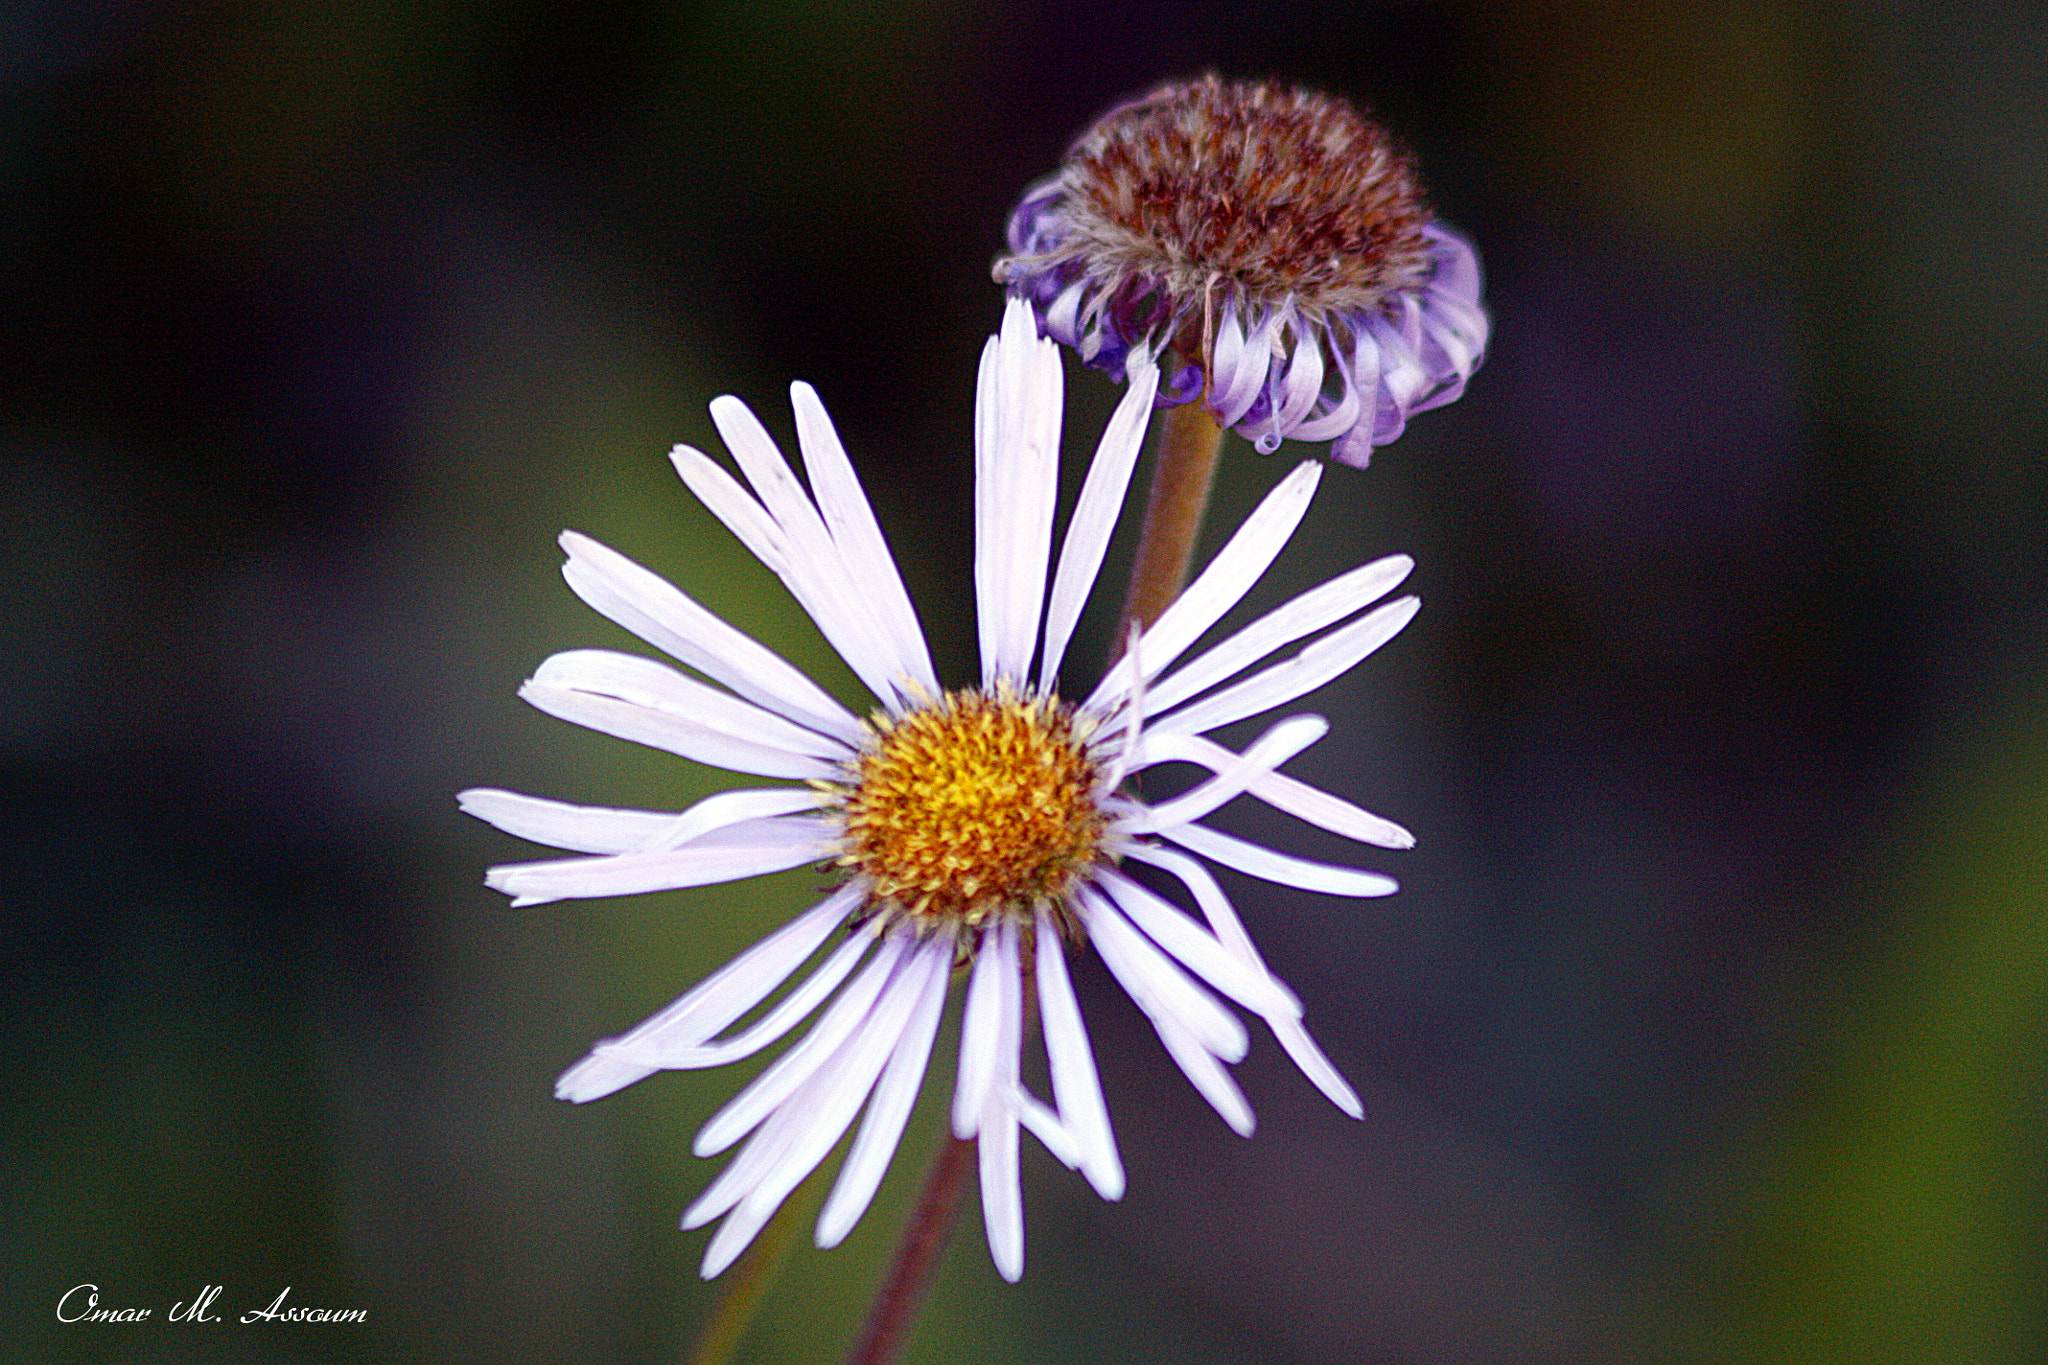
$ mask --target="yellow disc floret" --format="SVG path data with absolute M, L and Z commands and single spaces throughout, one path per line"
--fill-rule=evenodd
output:
M 1075 724 L 1072 708 L 1050 697 L 1021 697 L 1003 687 L 992 694 L 962 690 L 897 718 L 875 717 L 870 742 L 856 763 L 856 779 L 843 793 L 847 847 L 837 861 L 869 878 L 874 901 L 908 914 L 979 922 L 994 912 L 1060 898 L 1097 855 L 1106 821 L 1093 798 L 1097 772 Z

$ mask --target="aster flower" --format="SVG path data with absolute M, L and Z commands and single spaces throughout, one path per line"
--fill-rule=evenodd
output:
M 970 965 L 949 1126 L 977 1144 L 985 1232 L 997 1270 L 1014 1281 L 1024 1265 L 1018 1133 L 1027 1129 L 1106 1198 L 1120 1197 L 1125 1177 L 1064 955 L 1087 942 L 1149 1018 L 1167 1051 L 1233 1130 L 1251 1133 L 1253 1113 L 1225 1066 L 1245 1055 L 1247 1031 L 1219 996 L 1264 1019 L 1309 1079 L 1349 1115 L 1361 1113 L 1356 1095 L 1304 1030 L 1300 1001 L 1269 972 L 1206 863 L 1335 896 L 1382 896 L 1396 888 L 1384 875 L 1299 859 L 1205 827 L 1201 818 L 1246 792 L 1318 827 L 1386 848 L 1413 844 L 1401 827 L 1277 771 L 1327 730 L 1320 716 L 1289 716 L 1239 754 L 1206 736 L 1320 687 L 1397 633 L 1417 608 L 1413 597 L 1374 607 L 1411 569 L 1405 556 L 1373 562 L 1302 594 L 1184 663 L 1191 648 L 1265 572 L 1304 515 L 1320 472 L 1310 461 L 1283 478 L 1191 587 L 1078 705 L 1054 688 L 1123 500 L 1149 415 L 1153 363 L 1139 350 L 1128 361 L 1137 381 L 1107 424 L 1055 561 L 1051 557 L 1062 398 L 1061 360 L 1016 299 L 981 360 L 976 426 L 975 581 L 982 667 L 978 686 L 944 691 L 874 516 L 817 394 L 801 382 L 791 389 L 808 490 L 743 403 L 720 397 L 710 412 L 748 484 L 689 446 L 672 455 L 683 481 L 784 583 L 880 703 L 866 720 L 662 578 L 581 534 L 564 533 L 567 582 L 591 606 L 701 676 L 631 654 L 579 649 L 548 658 L 521 693 L 543 712 L 694 760 L 784 783 L 716 794 L 679 813 L 582 807 L 488 788 L 462 793 L 462 808 L 512 834 L 591 856 L 492 867 L 486 880 L 519 905 L 698 886 L 825 862 L 844 877 L 822 900 L 628 1033 L 600 1043 L 559 1079 L 558 1097 L 590 1102 L 661 1070 L 713 1067 L 760 1052 L 816 1015 L 807 1032 L 705 1124 L 694 1145 L 703 1157 L 746 1143 L 683 1216 L 685 1228 L 723 1218 L 704 1255 L 705 1276 L 723 1271 L 866 1109 L 816 1228 L 819 1246 L 837 1245 L 865 1211 L 891 1160 L 923 1080 L 955 967 Z M 1175 798 L 1148 804 L 1124 786 L 1130 775 L 1168 762 L 1195 765 L 1209 776 Z M 1052 1082 L 1049 1103 L 1019 1083 L 1032 991 Z M 1199 919 L 1125 873 L 1124 863 L 1148 863 L 1185 887 Z M 1318 636 L 1282 662 L 1274 653 Z
M 1167 380 L 1162 403 L 1203 399 L 1221 427 L 1237 429 L 1268 454 L 1284 440 L 1333 441 L 1336 459 L 1362 468 L 1373 449 L 1398 437 L 1409 415 L 1456 399 L 1481 362 L 1489 333 L 1475 251 L 1464 237 L 1430 216 L 1408 158 L 1384 130 L 1340 99 L 1274 84 L 1225 82 L 1213 76 L 1167 84 L 1104 115 L 1078 139 L 1060 170 L 1028 190 L 1007 225 L 1011 254 L 994 264 L 995 279 L 1032 302 L 1044 331 L 1120 381 L 1133 349 L 1172 346 L 1187 362 Z

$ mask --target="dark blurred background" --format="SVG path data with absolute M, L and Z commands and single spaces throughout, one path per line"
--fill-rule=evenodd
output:
M 1011 199 L 1115 98 L 1203 68 L 1321 85 L 1373 107 L 1416 148 L 1438 209 L 1480 244 L 1497 336 L 1472 390 L 1355 472 L 1335 468 L 1262 603 L 1371 556 L 1413 551 L 1426 610 L 1401 640 L 1315 699 L 1336 729 L 1298 770 L 1414 827 L 1420 849 L 1366 859 L 1405 883 L 1391 901 L 1339 902 L 1235 881 L 1252 928 L 1369 1106 L 1357 1125 L 1325 1105 L 1265 1039 L 1241 1071 L 1262 1127 L 1242 1142 L 1208 1113 L 1098 968 L 1081 979 L 1132 1181 L 1114 1206 L 1035 1151 L 1027 1161 L 1028 1276 L 1002 1287 L 967 1212 L 908 1359 L 1068 1362 L 2027 1361 L 2048 1358 L 2048 675 L 2048 461 L 2048 11 L 2023 3 L 1526 0 L 1380 4 L 318 3 L 102 4 L 11 5 L 0 23 L 0 751 L 5 1331 L 24 1361 L 652 1361 L 679 1360 L 710 1300 L 675 1215 L 712 1174 L 687 1139 L 741 1075 L 665 1075 L 585 1109 L 551 1100 L 552 1076 L 806 901 L 813 873 L 732 889 L 513 910 L 479 883 L 484 864 L 538 854 L 455 813 L 466 784 L 673 809 L 718 779 L 527 711 L 513 688 L 551 650 L 626 641 L 562 587 L 552 535 L 568 524 L 642 558 L 854 697 L 795 608 L 668 475 L 671 441 L 716 447 L 704 404 L 735 391 L 787 436 L 787 381 L 811 379 L 840 421 L 952 677 L 973 664 L 966 577 L 973 357 L 1001 311 L 987 273 Z M 881 1203 L 842 1250 L 798 1249 L 740 1360 L 829 1362 L 845 1350 L 938 1128 L 928 1101 Z M 1231 444 L 1217 524 L 1227 527 L 1294 459 Z M 367 1308 L 363 1327 L 236 1323 L 288 1285 L 294 1305 Z M 153 1322 L 60 1326 L 56 1298 L 80 1282 Z M 1084 457 L 1116 393 L 1073 372 L 1068 450 Z M 161 1320 L 212 1283 L 223 1325 Z M 1247 810 L 1240 829 L 1299 840 Z

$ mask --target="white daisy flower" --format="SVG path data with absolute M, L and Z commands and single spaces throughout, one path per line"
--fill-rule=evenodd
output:
M 1205 827 L 1200 820 L 1243 793 L 1347 838 L 1394 849 L 1414 843 L 1402 827 L 1277 771 L 1328 729 L 1317 715 L 1282 719 L 1239 754 L 1206 735 L 1290 701 L 1344 672 L 1400 630 L 1418 607 L 1412 596 L 1373 608 L 1413 567 L 1400 555 L 1368 564 L 1297 597 L 1184 663 L 1184 655 L 1260 578 L 1306 513 L 1320 470 L 1306 462 L 1279 483 L 1202 574 L 1081 703 L 1061 700 L 1054 685 L 1125 496 L 1151 407 L 1151 360 L 1109 421 L 1054 564 L 1052 548 L 1063 378 L 1055 342 L 1038 338 L 1029 305 L 1013 299 L 981 362 L 976 418 L 976 588 L 982 670 L 979 687 L 942 690 L 906 592 L 838 436 L 810 386 L 791 388 L 808 491 L 750 410 L 726 396 L 710 411 L 748 486 L 689 446 L 671 457 L 686 484 L 785 584 L 881 704 L 865 721 L 773 654 L 646 569 L 576 532 L 562 535 L 568 583 L 589 605 L 702 676 L 611 650 L 574 650 L 547 659 L 521 694 L 546 713 L 697 761 L 787 783 L 718 793 L 677 814 L 582 807 L 486 788 L 462 793 L 462 808 L 512 834 L 591 856 L 492 867 L 486 880 L 520 905 L 706 885 L 817 863 L 835 864 L 845 879 L 833 893 L 627 1034 L 601 1042 L 557 1082 L 559 1098 L 594 1101 L 660 1070 L 713 1067 L 760 1052 L 816 1015 L 807 1032 L 705 1125 L 694 1145 L 702 1157 L 745 1145 L 682 1217 L 686 1229 L 723 1219 L 703 1259 L 707 1278 L 725 1269 L 861 1117 L 815 1231 L 821 1248 L 838 1244 L 866 1210 L 890 1162 L 923 1079 L 955 967 L 970 964 L 951 1114 L 952 1133 L 977 1142 L 984 1225 L 995 1267 L 1009 1281 L 1022 1275 L 1024 1235 L 1018 1164 L 1020 1126 L 1112 1200 L 1125 1178 L 1064 954 L 1088 942 L 1150 1020 L 1169 1054 L 1233 1130 L 1251 1133 L 1253 1113 L 1225 1066 L 1245 1056 L 1248 1034 L 1226 999 L 1263 1018 L 1309 1079 L 1351 1116 L 1359 1099 L 1303 1028 L 1301 1002 L 1268 971 L 1207 862 L 1310 891 L 1370 898 L 1396 890 L 1387 876 L 1288 856 Z M 1210 776 L 1173 799 L 1148 804 L 1123 786 L 1130 775 L 1168 762 L 1196 765 Z M 1049 1104 L 1019 1083 L 1033 992 L 1053 1090 Z M 1199 919 L 1126 874 L 1129 861 L 1153 866 L 1185 887 Z M 1271 655 L 1311 636 L 1320 636 L 1278 663 Z

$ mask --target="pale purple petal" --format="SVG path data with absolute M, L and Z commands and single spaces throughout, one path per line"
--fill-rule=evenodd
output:
M 897 1148 L 922 1082 L 944 1005 L 955 942 L 950 930 L 938 932 L 921 948 L 911 970 L 915 975 L 902 988 L 917 993 L 916 1004 L 869 1102 L 866 1116 L 821 1214 L 816 1231 L 816 1244 L 822 1248 L 836 1246 L 852 1230 L 868 1207 Z
M 1394 894 L 1399 886 L 1392 878 L 1364 870 L 1312 861 L 1280 853 L 1197 824 L 1185 824 L 1163 831 L 1163 836 L 1207 858 L 1268 881 L 1319 893 L 1358 898 L 1374 898 Z
M 821 822 L 796 818 L 744 822 L 712 833 L 683 848 L 666 851 L 500 865 L 487 870 L 486 885 L 513 897 L 514 907 L 560 900 L 636 894 L 706 885 L 776 872 L 824 859 L 837 844 L 837 830 Z
M 695 1046 L 716 1035 L 772 993 L 817 949 L 860 900 L 859 887 L 848 885 L 758 943 L 622 1037 L 605 1040 L 557 1080 L 555 1097 L 581 1103 L 600 1098 L 653 1073 L 658 1067 L 633 1062 L 615 1054 L 627 1045 L 655 1050 L 671 1046 Z
M 1116 1146 L 1087 1034 L 1071 986 L 1058 929 L 1048 911 L 1038 911 L 1036 970 L 1042 1022 L 1054 1095 L 1061 1118 L 1077 1144 L 1080 1169 L 1102 1198 L 1120 1199 L 1125 1189 L 1125 1174 Z

